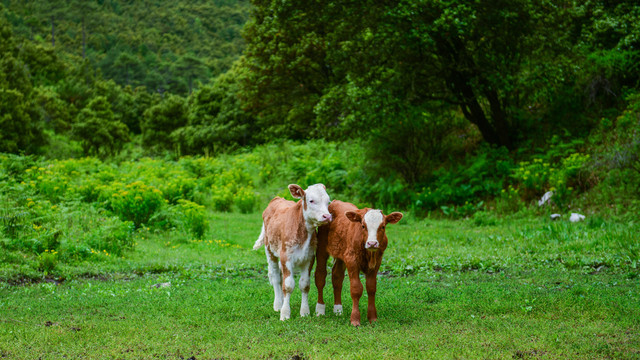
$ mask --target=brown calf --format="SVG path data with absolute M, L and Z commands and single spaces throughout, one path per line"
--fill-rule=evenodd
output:
M 332 270 L 332 280 L 334 295 L 334 313 L 342 313 L 341 292 L 346 269 L 349 275 L 351 296 L 353 301 L 351 316 L 351 325 L 360 326 L 359 300 L 363 293 L 363 287 L 359 277 L 360 271 L 365 274 L 368 299 L 368 308 L 367 315 L 370 322 L 377 320 L 377 314 L 375 304 L 375 298 L 377 275 L 388 241 L 385 230 L 386 224 L 395 224 L 403 217 L 402 213 L 394 212 L 386 216 L 379 210 L 366 208 L 358 209 L 355 205 L 335 200 L 329 206 L 329 211 L 334 219 L 331 223 L 318 228 L 318 245 L 316 254 L 317 264 L 315 275 L 315 281 L 318 291 L 318 303 L 316 307 L 316 315 L 324 315 L 325 311 L 323 292 L 327 274 L 326 265 L 329 254 L 336 260 Z
M 309 315 L 308 294 L 310 287 L 310 274 L 314 259 L 317 244 L 316 235 L 316 227 L 329 222 L 332 218 L 328 211 L 329 197 L 323 184 L 311 185 L 307 190 L 303 190 L 300 186 L 293 184 L 288 186 L 292 196 L 301 201 L 295 202 L 276 197 L 271 201 L 263 213 L 263 224 L 261 233 L 253 248 L 257 250 L 264 245 L 268 266 L 268 274 L 269 280 L 274 289 L 274 300 L 273 307 L 275 311 L 280 311 L 280 320 L 286 320 L 290 318 L 290 296 L 295 286 L 294 273 L 300 273 L 299 285 L 302 291 L 302 297 L 300 315 L 304 316 Z

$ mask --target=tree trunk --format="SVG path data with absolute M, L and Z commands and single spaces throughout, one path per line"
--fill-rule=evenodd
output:
M 487 117 L 482 107 L 478 102 L 477 96 L 469 83 L 469 78 L 457 71 L 453 71 L 450 82 L 454 94 L 461 102 L 461 108 L 465 117 L 469 121 L 477 126 L 485 141 L 494 145 L 510 147 L 510 142 L 508 138 L 508 131 L 503 132 L 496 129 L 496 123 L 492 124 Z M 492 112 L 495 110 L 495 114 L 503 115 L 502 110 L 498 103 L 497 109 L 492 108 L 496 105 L 491 103 Z M 505 122 L 503 117 L 501 121 Z
M 439 55 L 446 66 L 442 69 L 448 73 L 446 86 L 459 102 L 465 118 L 477 126 L 483 137 L 490 144 L 512 148 L 508 125 L 505 112 L 496 91 L 488 86 L 488 83 L 479 72 L 471 55 L 467 54 L 463 43 L 456 37 L 446 38 L 437 33 L 430 34 L 435 41 Z M 478 100 L 480 94 L 477 94 L 472 85 L 474 77 L 488 89 L 483 95 L 489 103 L 489 110 L 490 116 L 488 117 Z
M 500 142 L 500 144 L 508 148 L 508 149 L 512 149 L 512 144 L 511 139 L 509 133 L 509 128 L 508 123 L 506 119 L 506 115 L 504 111 L 504 107 L 501 102 L 498 95 L 497 91 L 492 89 L 486 92 L 487 99 L 490 105 L 491 117 L 493 121 L 493 127 Z

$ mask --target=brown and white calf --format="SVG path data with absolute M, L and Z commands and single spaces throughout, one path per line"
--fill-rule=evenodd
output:
M 300 200 L 296 202 L 277 197 L 272 200 L 263 213 L 263 224 L 261 233 L 253 248 L 255 251 L 264 244 L 268 267 L 268 276 L 275 293 L 273 307 L 275 311 L 280 311 L 280 320 L 286 320 L 290 318 L 290 296 L 295 286 L 294 274 L 300 273 L 299 285 L 302 292 L 300 315 L 305 316 L 309 315 L 308 294 L 310 287 L 310 273 L 313 266 L 317 244 L 316 228 L 331 221 L 332 217 L 328 209 L 330 199 L 323 184 L 311 185 L 304 191 L 300 186 L 293 184 L 288 187 L 292 196 Z
M 317 263 L 315 275 L 315 281 L 318 291 L 318 302 L 316 306 L 316 315 L 325 315 L 325 307 L 323 292 L 327 274 L 326 265 L 329 254 L 336 260 L 332 270 L 332 280 L 334 295 L 334 313 L 338 314 L 342 313 L 341 291 L 346 269 L 348 273 L 350 282 L 350 290 L 353 304 L 350 321 L 353 326 L 360 326 L 359 300 L 363 293 L 363 287 L 359 277 L 360 271 L 365 274 L 368 299 L 368 308 L 367 315 L 370 322 L 377 320 L 377 313 L 375 305 L 375 297 L 378 271 L 380 267 L 384 251 L 387 247 L 388 241 L 385 230 L 386 224 L 394 224 L 401 220 L 403 214 L 397 211 L 385 216 L 380 210 L 366 208 L 360 210 L 353 204 L 335 200 L 330 204 L 329 210 L 334 219 L 331 223 L 318 228 L 318 246 L 316 255 Z

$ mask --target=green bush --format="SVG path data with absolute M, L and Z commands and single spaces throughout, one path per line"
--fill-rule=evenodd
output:
M 54 250 L 46 250 L 38 256 L 39 263 L 38 268 L 46 274 L 53 272 L 57 265 L 58 261 L 58 255 L 57 257 L 58 252 Z
M 416 193 L 414 203 L 418 209 L 428 210 L 441 209 L 446 206 L 448 212 L 463 215 L 474 210 L 477 204 L 485 199 L 494 197 L 500 194 L 513 167 L 513 163 L 510 159 L 505 148 L 496 149 L 487 147 L 480 149 L 475 156 L 466 158 L 465 162 L 448 168 L 442 168 L 434 172 L 432 182 L 425 184 L 420 191 Z M 456 211 L 450 210 L 452 205 L 456 206 Z
M 207 231 L 209 224 L 206 215 L 206 211 L 205 207 L 190 201 L 181 199 L 178 202 L 177 210 L 178 214 L 181 218 L 185 230 L 196 239 L 203 239 L 204 235 Z
M 234 202 L 238 208 L 242 213 L 248 213 L 252 212 L 255 207 L 257 197 L 256 197 L 254 189 L 247 187 L 239 187 L 236 191 L 234 198 Z
M 473 221 L 476 226 L 493 226 L 497 225 L 498 221 L 497 217 L 493 214 L 489 212 L 485 211 L 478 211 L 474 213 L 472 217 Z
M 172 204 L 176 204 L 182 199 L 193 200 L 195 187 L 196 189 L 197 179 L 186 177 L 182 175 L 177 175 L 177 176 L 170 178 L 165 182 L 160 183 L 158 186 L 164 197 L 166 199 Z
M 513 185 L 509 185 L 507 189 L 502 189 L 500 195 L 495 198 L 495 209 L 497 213 L 503 215 L 507 215 L 516 213 L 521 210 L 525 207 L 525 203 L 522 199 L 518 189 L 513 187 Z
M 161 191 L 154 187 L 147 185 L 140 181 L 136 181 L 118 189 L 118 184 L 114 184 L 109 191 L 111 194 L 109 201 L 110 206 L 114 213 L 120 217 L 123 221 L 132 221 L 136 228 L 147 223 L 151 217 L 165 202 Z
M 226 184 L 224 185 L 213 185 L 211 189 L 211 201 L 215 210 L 218 211 L 228 212 L 232 210 L 234 199 L 233 188 L 231 184 Z
M 544 158 L 536 157 L 531 161 L 520 162 L 518 167 L 514 169 L 512 176 L 518 186 L 524 192 L 523 196 L 527 201 L 541 196 L 548 191 L 552 191 L 554 194 L 552 198 L 553 203 L 560 207 L 561 209 L 565 209 L 570 202 L 579 171 L 584 168 L 590 158 L 588 154 L 577 153 L 573 153 L 555 162 L 547 161 L 549 154 Z
M 99 254 L 105 256 L 121 256 L 126 249 L 133 249 L 135 241 L 133 237 L 135 228 L 134 223 L 127 221 L 121 221 L 116 218 L 105 218 L 99 220 L 95 227 L 90 230 L 86 235 L 83 240 L 90 248 L 91 253 L 95 255 Z

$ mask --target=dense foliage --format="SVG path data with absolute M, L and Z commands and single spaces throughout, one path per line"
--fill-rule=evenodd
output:
M 313 140 L 304 144 L 286 142 L 255 147 L 252 151 L 212 158 L 183 157 L 176 161 L 145 158 L 116 164 L 93 158 L 46 160 L 28 156 L 0 155 L 0 252 L 4 251 L 4 261 L 13 262 L 18 254 L 54 262 L 48 265 L 37 262 L 37 270 L 53 269 L 56 263 L 70 264 L 112 255 L 121 256 L 125 250 L 133 248 L 137 239 L 154 234 L 169 234 L 176 243 L 205 239 L 216 224 L 209 224 L 210 211 L 252 213 L 265 207 L 274 194 L 290 198 L 286 185 L 295 182 L 305 187 L 318 182 L 325 182 L 332 199 L 347 199 L 361 206 L 376 206 L 387 212 L 409 207 L 411 216 L 435 210 L 450 218 L 468 217 L 478 226 L 496 224 L 498 216 L 525 217 L 590 207 L 590 224 L 607 217 L 634 223 L 640 203 L 633 195 L 638 176 L 633 181 L 628 179 L 614 189 L 628 193 L 612 195 L 610 183 L 630 174 L 622 166 L 602 182 L 601 190 L 591 192 L 597 202 L 615 205 L 611 208 L 593 208 L 592 199 L 576 197 L 574 193 L 583 185 L 591 156 L 575 152 L 575 144 L 556 143 L 549 152 L 538 155 L 531 161 L 516 163 L 510 160 L 506 151 L 487 150 L 451 171 L 437 170 L 438 179 L 430 186 L 415 192 L 408 191 L 398 179 L 379 177 L 359 161 L 367 151 L 356 143 L 349 146 Z M 548 206 L 537 207 L 537 193 L 549 188 L 556 193 Z M 619 199 L 620 195 L 627 195 L 625 202 Z M 629 164 L 632 172 L 637 165 Z
M 549 191 L 555 191 L 554 206 L 565 212 L 576 201 L 593 210 L 603 201 L 616 209 L 637 208 L 639 130 L 640 36 L 640 9 L 634 2 L 521 0 L 496 3 L 449 1 L 358 2 L 343 4 L 323 0 L 308 4 L 291 2 L 163 1 L 8 2 L 0 4 L 0 68 L 0 152 L 45 155 L 50 158 L 93 156 L 103 159 L 134 160 L 145 156 L 174 158 L 186 155 L 221 156 L 280 139 L 346 141 L 359 157 L 340 165 L 331 163 L 307 170 L 319 174 L 316 181 L 333 182 L 333 176 L 342 177 L 355 201 L 466 216 L 491 204 L 501 209 L 518 209 Z M 230 209 L 228 194 L 219 189 L 220 209 Z M 240 196 L 244 190 L 234 188 L 231 193 Z M 224 178 L 217 181 L 220 189 L 226 186 Z M 342 170 L 358 171 L 347 177 Z
M 227 70 L 243 49 L 243 43 L 240 32 L 249 14 L 249 3 L 245 1 L 174 1 L 152 0 L 127 2 L 123 1 L 55 1 L 41 0 L 24 2 L 6 0 L 2 2 L 9 11 L 7 17 L 13 25 L 15 34 L 22 38 L 30 39 L 41 45 L 50 45 L 56 52 L 87 59 L 95 68 L 100 69 L 106 78 L 115 80 L 121 86 L 144 86 L 154 92 L 170 92 L 184 95 L 192 91 L 198 81 L 205 83 L 211 76 L 215 76 Z

